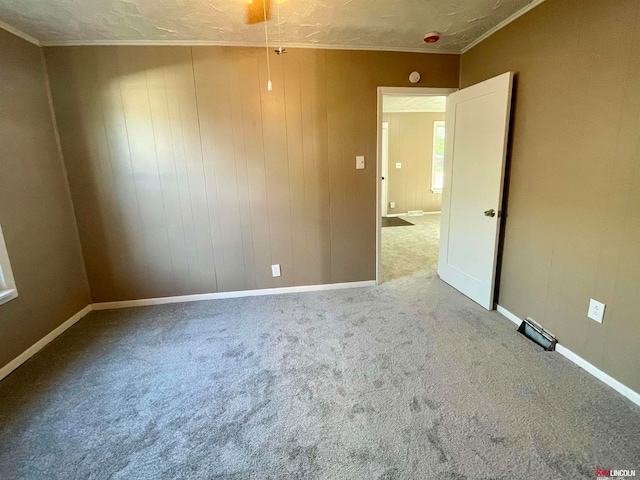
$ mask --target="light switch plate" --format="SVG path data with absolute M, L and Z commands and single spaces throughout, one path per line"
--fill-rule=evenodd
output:
M 365 156 L 356 156 L 356 169 L 365 169 Z
M 397 162 L 396 165 L 396 169 L 400 169 L 402 168 L 402 164 L 401 162 Z
M 389 204 L 389 208 L 394 209 L 395 209 L 395 202 L 390 202 Z
M 272 276 L 275 277 L 279 277 L 281 276 L 281 272 L 280 265 L 278 264 L 274 265 L 272 265 Z
M 602 303 L 594 299 L 590 299 L 590 301 L 588 313 L 588 317 L 593 320 L 599 323 L 602 323 L 605 310 L 605 304 Z

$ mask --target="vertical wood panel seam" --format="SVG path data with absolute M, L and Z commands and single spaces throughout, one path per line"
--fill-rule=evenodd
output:
M 219 292 L 218 277 L 218 273 L 216 270 L 214 239 L 212 228 L 208 196 L 204 152 L 202 127 L 201 123 L 200 112 L 198 97 L 198 91 L 196 82 L 195 63 L 193 52 L 193 47 L 189 47 L 191 56 L 192 78 L 195 98 L 196 114 L 198 125 L 198 130 L 200 145 L 200 153 L 204 184 L 205 186 L 205 195 L 204 195 L 207 213 L 207 221 L 209 224 L 209 234 L 211 247 L 211 251 L 213 259 L 213 265 L 215 276 L 215 291 Z
M 131 148 L 129 132 L 122 93 L 122 86 L 120 80 L 117 81 L 118 89 L 122 112 L 126 138 L 127 138 L 127 147 L 129 154 L 129 163 L 131 167 L 131 171 L 132 183 L 134 188 L 134 192 L 136 207 L 138 214 L 138 221 L 146 259 L 145 266 L 146 275 L 147 283 L 151 277 L 150 272 L 150 263 L 148 255 L 147 243 L 144 230 L 142 227 L 142 215 L 140 209 L 140 205 L 135 177 L 135 171 L 133 163 L 133 157 L 131 152 Z
M 327 51 L 323 52 L 325 59 L 325 75 L 327 76 L 327 80 L 325 83 L 325 106 L 327 121 L 327 133 L 325 141 L 326 142 L 327 162 L 327 188 L 329 203 L 329 260 L 330 266 L 329 270 L 332 282 L 334 278 L 333 251 L 333 204 L 331 178 L 332 172 L 330 155 L 331 155 L 329 139 L 330 138 L 329 129 L 329 79 L 327 74 Z
M 162 79 L 163 77 L 165 102 L 167 109 L 167 115 L 171 140 L 173 164 L 174 173 L 176 177 L 176 186 L 179 209 L 180 213 L 182 236 L 182 241 L 185 251 L 185 257 L 190 286 L 191 291 L 193 288 L 193 282 L 191 268 L 188 256 L 188 252 L 184 224 L 185 223 L 184 219 L 182 199 L 178 182 L 177 162 L 175 153 L 176 147 L 174 140 L 174 134 L 168 98 L 168 90 L 166 82 L 166 73 L 163 69 Z M 178 105 L 180 103 L 178 98 Z M 185 159 L 186 157 L 186 151 L 185 153 Z
M 554 236 L 551 247 L 552 251 L 549 268 L 549 271 L 547 275 L 547 285 L 545 297 L 545 301 L 544 314 L 546 318 L 548 316 L 549 296 L 551 293 L 551 281 L 553 273 L 553 261 L 557 251 L 561 249 L 561 245 L 557 245 L 562 241 L 558 238 L 561 232 L 557 231 Z M 557 290 L 562 290 L 565 284 L 566 270 L 566 266 L 563 266 L 560 276 L 560 281 Z M 579 15 L 578 26 L 578 32 L 582 32 L 584 28 L 585 20 L 584 16 Z M 583 41 L 583 35 L 579 34 L 576 37 L 576 50 L 580 52 L 580 46 Z M 571 115 L 566 117 L 570 118 L 575 118 L 576 105 L 572 103 L 570 110 Z M 584 350 L 584 345 L 579 345 L 579 351 Z M 586 336 L 585 338 L 585 344 L 586 342 Z
M 282 68 L 283 102 L 284 120 L 285 140 L 287 161 L 288 193 L 289 203 L 290 234 L 292 250 L 291 254 L 292 262 L 294 284 L 297 284 L 297 268 L 295 254 L 294 224 L 295 220 L 292 213 L 292 200 L 293 202 L 291 191 L 291 156 L 289 150 L 289 136 L 287 118 L 286 86 L 285 81 L 286 76 L 284 65 Z M 303 170 L 303 181 L 304 179 L 304 167 Z M 301 131 L 301 136 L 304 134 Z M 303 189 L 304 187 L 304 181 L 303 183 Z
M 260 85 L 260 77 L 259 72 L 260 68 L 258 56 L 255 56 L 255 59 L 258 72 L 257 79 L 260 102 L 260 119 L 261 135 L 263 158 L 263 165 L 265 185 L 265 194 L 267 219 L 267 223 L 269 232 L 269 247 L 270 263 L 273 263 L 272 238 L 272 228 L 270 219 L 269 196 L 269 190 L 267 170 L 267 158 L 265 138 L 264 127 L 263 100 L 263 96 L 262 89 Z
M 616 138 L 616 146 L 614 152 L 615 159 L 608 185 L 605 205 L 609 206 L 612 198 L 614 189 L 613 184 L 615 180 L 615 173 L 620 162 L 619 157 L 616 153 L 618 149 L 621 140 L 622 120 L 624 116 L 624 106 L 621 106 L 618 122 L 618 128 Z M 603 247 L 605 236 L 604 232 L 601 232 L 599 246 L 599 252 L 597 265 L 593 283 L 592 291 L 595 292 L 598 282 L 603 253 Z M 629 53 L 629 58 L 627 64 L 627 70 L 625 75 L 627 79 L 625 91 L 628 92 L 629 84 L 634 82 L 629 78 L 633 64 L 634 48 L 633 39 L 632 37 Z M 622 246 L 619 244 L 618 263 L 616 269 L 616 279 L 614 282 L 614 292 L 617 281 L 620 264 L 620 260 L 622 253 Z M 628 212 L 631 201 L 629 199 L 626 211 L 623 218 L 629 218 Z M 640 7 L 640 1 L 636 6 L 636 17 L 639 17 Z M 636 160 L 637 155 L 640 150 L 640 146 L 636 143 Z M 624 105 L 626 93 L 621 101 Z M 639 134 L 636 138 L 636 142 L 640 136 Z M 635 175 L 635 167 L 634 172 L 631 178 Z
M 311 135 L 312 151 L 312 159 L 314 187 L 313 196 L 314 200 L 315 224 L 316 233 L 315 237 L 316 251 L 314 257 L 316 268 L 316 272 L 318 281 L 322 280 L 320 264 L 321 247 L 320 240 L 322 232 L 322 226 L 318 227 L 320 219 L 318 208 L 318 199 L 321 194 L 320 189 L 317 172 L 317 167 L 319 160 L 316 155 L 317 151 L 320 147 L 317 143 L 316 136 L 316 117 L 314 114 L 314 101 L 313 96 L 309 95 L 309 104 L 311 107 L 311 111 L 310 115 L 313 134 Z
M 191 187 L 191 179 L 189 175 L 189 167 L 187 155 L 187 145 L 185 142 L 185 132 L 183 118 L 183 112 L 182 103 L 179 96 L 178 99 L 178 113 L 180 116 L 180 136 L 182 139 L 182 152 L 184 159 L 184 168 L 185 178 L 187 181 L 187 185 L 189 200 L 189 212 L 191 216 L 191 223 L 193 226 L 193 243 L 195 247 L 196 256 L 196 260 L 198 263 L 198 285 L 202 286 L 202 272 L 200 258 L 200 251 L 198 248 L 198 241 L 196 235 L 196 220 L 193 211 L 193 199 Z M 187 235 L 184 231 L 185 239 L 186 244 Z M 177 163 L 176 165 L 176 173 L 177 171 Z M 179 185 L 177 189 L 181 189 Z M 179 190 L 177 195 L 180 195 Z M 188 257 L 186 262 L 189 262 Z M 184 224 L 183 226 L 183 232 L 184 230 Z M 191 280 L 193 284 L 193 279 L 191 279 Z
M 156 172 L 157 172 L 161 196 L 165 230 L 167 237 L 167 244 L 171 266 L 173 279 L 173 289 L 175 289 L 177 285 L 176 278 L 176 272 L 171 245 L 168 224 L 163 184 L 160 171 L 158 156 L 158 148 L 156 140 L 156 136 L 152 105 L 151 104 L 150 91 L 147 72 L 145 72 L 146 93 L 149 110 L 149 116 L 151 124 L 151 130 L 153 141 L 155 156 Z
M 299 104 L 301 136 L 302 156 L 302 179 L 303 195 L 304 211 L 307 212 L 307 192 L 306 175 L 305 175 L 307 159 L 305 145 L 304 111 L 303 102 L 302 83 L 300 80 L 300 63 L 296 62 L 296 71 L 298 83 L 300 89 L 298 97 Z M 309 227 L 307 219 L 305 218 L 304 226 L 305 236 L 305 263 L 307 263 L 309 256 Z M 312 255 L 317 262 L 317 254 Z M 313 138 L 312 136 L 311 141 L 313 152 Z M 316 268 L 316 275 L 318 275 L 318 271 Z M 316 248 L 314 253 L 317 253 L 317 247 Z M 317 224 L 317 217 L 315 217 Z
M 251 283 L 247 267 L 247 256 L 245 252 L 245 234 L 242 222 L 242 208 L 240 200 L 240 179 L 237 154 L 236 149 L 236 132 L 233 119 L 234 117 L 234 109 L 233 105 L 230 105 L 230 118 L 233 141 L 234 162 L 236 179 L 236 192 L 238 203 L 238 212 L 239 216 L 238 220 L 240 224 L 240 231 L 242 242 L 242 253 L 244 269 L 244 278 L 245 284 L 247 287 Z M 231 94 L 231 81 L 230 74 L 227 74 L 227 84 L 229 91 L 230 96 Z M 246 163 L 246 142 L 243 134 L 242 139 L 245 161 Z M 244 134 L 244 113 L 241 109 L 242 125 Z M 236 73 L 238 70 L 237 59 L 234 57 L 233 62 L 235 65 Z M 251 212 L 249 207 L 249 222 L 252 227 L 251 218 Z M 247 193 L 249 197 L 249 189 L 247 185 Z M 248 178 L 248 169 L 247 171 L 247 180 Z
M 185 133 L 184 124 L 182 120 L 183 116 L 183 110 L 182 103 L 179 96 L 178 97 L 177 102 L 180 121 L 180 128 L 182 144 L 182 151 L 184 159 L 185 176 L 187 184 L 189 201 L 188 206 L 191 218 L 191 222 L 194 227 L 194 239 L 196 258 L 198 266 L 198 283 L 202 288 L 202 274 L 199 249 L 197 247 L 197 241 L 195 231 L 195 218 L 193 210 L 193 202 L 191 184 L 188 165 L 187 150 L 185 140 Z M 184 232 L 184 223 L 183 225 L 183 229 L 185 244 L 186 246 L 186 232 Z M 180 187 L 178 184 L 178 194 L 181 203 Z M 174 166 L 177 174 L 177 162 Z M 193 280 L 190 275 L 190 279 L 193 285 Z M 187 255 L 187 262 L 189 265 L 189 259 Z
M 246 181 L 247 194 L 249 201 L 248 207 L 249 215 L 249 222 L 251 234 L 251 248 L 253 252 L 254 263 L 253 280 L 256 287 L 258 282 L 256 259 L 257 258 L 256 251 L 256 243 L 254 239 L 253 206 L 252 190 L 250 186 L 249 154 L 247 152 L 245 113 L 246 102 L 242 91 L 241 89 L 240 94 L 242 125 L 243 137 L 243 143 L 245 154 Z M 240 72 L 240 65 L 238 65 L 238 69 Z
M 215 208 L 217 212 L 218 225 L 211 221 L 211 211 L 209 208 L 209 190 L 205 165 L 205 159 L 204 148 L 202 151 L 203 167 L 205 186 L 205 195 L 207 200 L 208 214 L 213 248 L 214 264 L 214 268 L 216 271 L 216 277 L 217 291 L 221 290 L 218 280 L 219 276 L 215 259 L 215 235 L 213 229 L 217 227 L 220 232 L 220 246 L 223 276 L 222 281 L 223 286 L 228 283 L 229 276 L 227 272 L 224 243 L 221 226 L 222 217 L 220 207 L 220 200 L 218 184 L 218 172 L 216 166 L 218 162 L 216 161 L 217 155 L 214 139 L 211 126 L 211 119 L 205 106 L 204 111 L 207 116 L 206 126 L 208 134 L 208 141 L 210 145 L 211 157 L 211 167 L 213 174 L 213 186 L 215 201 Z M 200 102 L 198 99 L 198 92 L 195 69 L 194 65 L 194 87 L 196 91 L 196 103 L 198 111 L 198 117 L 199 125 L 202 125 L 200 114 Z M 204 138 L 202 128 L 200 128 L 201 143 L 204 142 Z M 234 165 L 235 163 L 235 151 L 234 153 Z
M 105 141 L 107 149 L 107 153 L 109 157 L 109 169 L 111 177 L 112 185 L 114 193 L 117 198 L 116 180 L 116 176 L 114 172 L 113 163 L 113 156 L 109 139 L 106 126 L 107 124 L 103 106 L 101 98 L 98 102 L 102 119 L 102 127 L 105 137 Z M 125 225 L 120 205 L 119 199 L 116 206 L 117 214 L 120 226 L 123 232 L 125 231 L 124 225 Z
M 636 153 L 633 171 L 630 176 L 630 178 L 633 178 L 631 185 L 630 191 L 634 191 L 633 186 L 636 182 L 638 174 L 638 167 L 640 164 L 640 145 L 636 149 Z M 621 245 L 619 252 L 613 289 L 614 295 L 617 290 L 618 284 L 620 277 L 620 269 L 622 262 L 622 247 Z M 630 218 L 629 212 L 631 208 L 631 200 L 629 199 L 626 210 L 625 214 L 622 218 Z M 624 229 L 624 234 L 626 231 L 629 227 L 629 222 L 626 222 Z M 621 244 L 623 241 L 621 239 Z

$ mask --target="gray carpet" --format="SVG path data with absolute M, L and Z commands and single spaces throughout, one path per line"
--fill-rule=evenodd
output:
M 421 216 L 401 216 L 396 218 L 409 220 L 415 225 L 410 228 L 386 228 L 381 231 L 381 278 L 382 282 L 422 273 L 427 274 L 436 274 L 438 262 L 441 214 L 430 214 Z
M 557 354 L 544 352 L 515 331 L 515 326 L 495 312 L 488 313 L 431 275 L 422 274 L 395 280 L 374 288 L 213 301 L 92 313 L 0 383 L 0 479 L 180 479 L 184 478 L 267 479 L 595 479 L 595 468 L 640 468 L 640 409 Z

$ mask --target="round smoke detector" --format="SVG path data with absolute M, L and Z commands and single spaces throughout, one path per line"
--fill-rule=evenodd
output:
M 409 75 L 409 81 L 413 84 L 415 84 L 419 82 L 421 78 L 420 72 L 414 71 Z
M 440 38 L 440 33 L 438 32 L 428 32 L 424 37 L 424 42 L 429 44 L 436 43 Z

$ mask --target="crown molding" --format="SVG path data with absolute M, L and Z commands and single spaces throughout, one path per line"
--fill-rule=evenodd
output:
M 465 53 L 492 35 L 517 19 L 536 7 L 543 3 L 546 0 L 533 0 L 532 2 L 515 13 L 494 27 L 489 30 L 472 42 L 461 49 L 461 54 Z
M 39 47 L 42 46 L 40 41 L 35 38 L 16 28 L 0 20 L 0 29 L 3 29 L 8 32 L 21 38 L 26 41 L 31 43 Z
M 219 46 L 264 48 L 264 44 L 237 42 L 194 40 L 77 40 L 41 41 L 15 27 L 0 20 L 0 28 L 5 30 L 39 47 L 95 46 Z M 460 55 L 465 53 L 501 29 L 544 2 L 546 0 L 533 0 L 533 1 L 461 49 L 454 48 L 438 49 L 426 49 L 422 47 L 398 47 L 362 46 L 294 43 L 285 45 L 289 48 L 360 51 L 369 51 L 440 54 Z
M 88 46 L 222 46 L 233 47 L 264 48 L 265 44 L 253 43 L 197 40 L 72 40 L 68 41 L 42 41 L 40 46 L 49 47 Z M 358 46 L 341 45 L 293 43 L 286 43 L 285 48 L 336 50 L 365 51 L 380 51 L 410 53 L 447 54 L 460 55 L 459 49 L 447 49 L 429 50 L 419 47 L 412 48 L 400 47 Z

